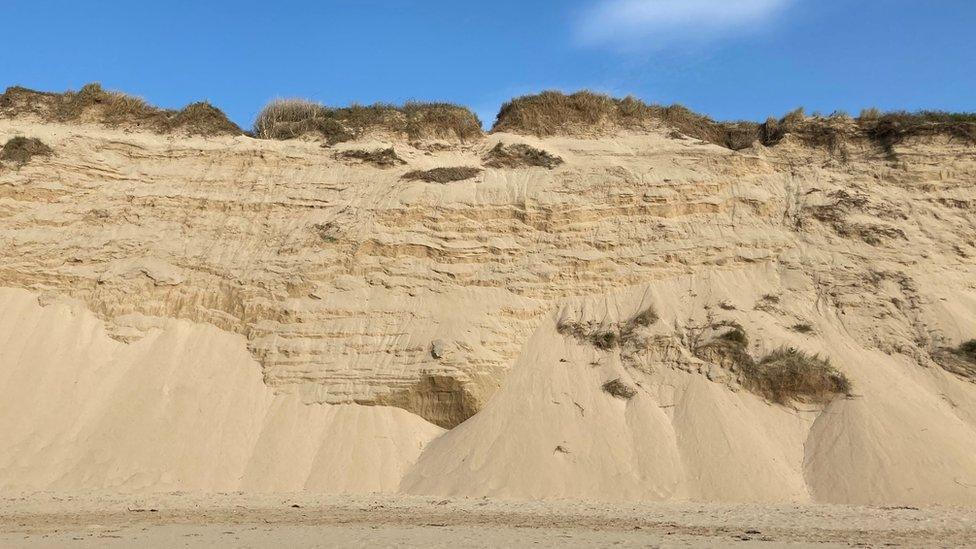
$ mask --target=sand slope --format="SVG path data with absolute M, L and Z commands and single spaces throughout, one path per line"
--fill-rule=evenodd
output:
M 857 345 L 846 335 L 831 327 L 831 319 L 810 316 L 823 332 L 818 341 L 777 333 L 786 343 L 815 352 L 825 352 L 855 380 L 856 395 L 834 401 L 824 409 L 806 406 L 796 411 L 769 404 L 747 391 L 733 392 L 697 373 L 674 372 L 649 357 L 650 367 L 621 364 L 619 353 L 599 351 L 556 333 L 556 314 L 532 336 L 503 388 L 482 412 L 430 444 L 404 480 L 403 489 L 410 493 L 539 498 L 584 498 L 650 500 L 681 498 L 728 501 L 810 501 L 861 503 L 972 503 L 976 493 L 976 425 L 959 408 L 973 409 L 976 395 L 973 385 L 939 370 L 925 371 Z M 692 279 L 669 282 L 642 292 L 620 293 L 574 306 L 597 319 L 626 318 L 641 309 L 634 304 L 657 302 L 664 326 L 695 309 L 695 302 L 680 304 L 681 289 L 702 282 Z M 754 271 L 747 278 L 717 274 L 706 279 L 740 302 L 777 283 L 768 272 Z M 630 401 L 608 396 L 600 387 L 606 380 L 621 378 L 640 390 Z M 751 333 L 780 331 L 770 319 L 734 312 Z
M 27 291 L 0 289 L 0 364 L 4 365 L 0 379 L 0 430 L 5 434 L 0 460 L 0 486 L 5 491 L 36 490 L 87 490 L 296 491 L 304 489 L 349 493 L 393 490 L 424 444 L 442 431 L 403 409 L 384 407 L 305 405 L 292 395 L 276 395 L 262 382 L 259 370 L 239 337 L 204 325 L 173 320 L 134 344 L 124 344 L 106 337 L 101 322 L 76 304 L 56 303 L 42 308 Z

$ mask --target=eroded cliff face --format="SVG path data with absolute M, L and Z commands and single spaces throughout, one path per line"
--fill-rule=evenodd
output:
M 19 134 L 41 139 L 54 154 L 26 163 L 0 166 L 0 287 L 28 290 L 45 304 L 75 299 L 104 322 L 105 332 L 122 346 L 157 337 L 175 319 L 210 326 L 240 338 L 271 395 L 304 403 L 395 406 L 449 429 L 484 411 L 432 444 L 403 485 L 407 491 L 530 496 L 671 497 L 758 499 L 861 501 L 830 479 L 845 448 L 898 431 L 864 423 L 873 403 L 915 399 L 913 406 L 939 410 L 917 424 L 952 421 L 935 439 L 921 435 L 893 451 L 909 460 L 899 471 L 925 467 L 924 446 L 943 449 L 937 501 L 976 502 L 968 452 L 976 449 L 976 390 L 962 369 L 947 373 L 933 357 L 976 333 L 976 148 L 939 135 L 906 141 L 892 155 L 866 142 L 847 144 L 844 156 L 792 141 L 734 151 L 675 134 L 667 128 L 593 139 L 553 137 L 542 140 L 500 132 L 469 143 L 364 139 L 328 147 L 316 142 L 170 136 L 17 119 L 0 121 L 0 142 Z M 823 354 L 854 383 L 852 394 L 826 405 L 854 423 L 848 431 L 826 420 L 825 405 L 771 404 L 745 390 L 732 371 L 694 354 L 695 339 L 734 322 L 749 334 L 749 352 L 757 356 L 784 345 Z M 660 316 L 633 345 L 589 346 L 555 329 L 559 322 L 621 323 L 652 305 Z M 496 481 L 520 450 L 491 442 L 509 437 L 513 446 L 537 440 L 543 460 L 584 460 L 505 489 Z M 596 418 L 624 423 L 638 442 L 607 441 L 621 454 L 581 459 L 578 452 Z M 739 480 L 728 485 L 701 454 L 714 452 L 722 439 L 733 460 L 749 460 L 750 447 L 768 448 Z M 498 145 L 523 144 L 564 162 L 522 167 L 486 159 Z M 569 474 L 613 469 L 620 460 L 643 463 L 607 483 L 565 487 Z M 471 178 L 443 183 L 404 178 L 405 173 L 439 167 L 481 167 Z M 572 442 L 551 442 L 545 422 L 552 401 L 585 419 L 551 418 Z M 888 477 L 880 498 L 910 501 L 909 473 Z M 599 388 L 614 377 L 643 390 L 634 400 L 614 399 Z M 716 424 L 735 413 L 757 425 L 746 434 Z M 367 152 L 390 148 L 403 162 L 371 163 Z M 882 456 L 873 469 L 894 467 L 881 442 L 864 450 Z M 782 464 L 769 482 L 749 482 L 769 472 L 769 460 Z M 472 482 L 471 460 L 488 464 Z M 913 408 L 898 407 L 891 417 L 909 418 Z M 651 452 L 643 435 L 662 442 Z

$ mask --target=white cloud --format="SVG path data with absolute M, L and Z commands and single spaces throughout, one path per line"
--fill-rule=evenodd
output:
M 794 0 L 602 0 L 580 17 L 577 30 L 581 41 L 588 45 L 612 45 L 633 48 L 658 48 L 681 43 L 700 43 L 738 33 L 745 33 L 761 29 Z

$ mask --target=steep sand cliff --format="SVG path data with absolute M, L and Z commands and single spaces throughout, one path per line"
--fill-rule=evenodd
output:
M 268 141 L 248 137 L 168 135 L 22 117 L 0 120 L 0 144 L 17 135 L 40 139 L 52 153 L 0 166 L 0 490 L 408 492 L 418 494 L 617 500 L 699 499 L 721 501 L 976 504 L 976 388 L 966 361 L 947 350 L 976 335 L 976 148 L 942 134 L 907 140 L 888 152 L 861 140 L 846 144 L 843 155 L 792 138 L 735 151 L 684 136 L 665 126 L 596 136 L 533 138 L 504 132 L 466 141 L 411 141 L 376 134 L 331 146 L 312 140 Z M 740 351 L 756 360 L 779 348 L 822 355 L 850 381 L 849 393 L 776 402 L 754 389 L 735 361 L 702 351 L 732 328 L 748 336 Z M 472 167 L 470 178 L 442 183 L 404 174 L 436 168 Z M 523 151 L 499 161 L 497 151 Z M 653 308 L 654 319 L 634 321 Z

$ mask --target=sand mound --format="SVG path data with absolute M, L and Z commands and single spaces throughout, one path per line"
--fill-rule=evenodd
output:
M 405 469 L 413 463 L 423 446 L 443 430 L 401 409 L 385 407 L 307 405 L 294 395 L 277 394 L 262 382 L 260 371 L 239 337 L 205 325 L 173 320 L 131 346 L 108 338 L 100 321 L 77 304 L 58 302 L 42 308 L 27 291 L 0 289 L 0 409 L 0 430 L 5 434 L 0 454 L 0 490 L 238 491 L 289 491 L 308 490 L 341 493 L 363 493 L 395 490 Z
M 546 321 L 527 343 L 506 384 L 482 412 L 431 443 L 405 478 L 402 489 L 409 493 L 530 498 L 594 498 L 610 500 L 715 499 L 726 501 L 821 501 L 882 504 L 899 502 L 973 504 L 976 493 L 971 472 L 976 466 L 976 418 L 976 391 L 936 371 L 920 372 L 912 365 L 856 345 L 827 318 L 817 318 L 827 332 L 811 353 L 825 348 L 853 379 L 854 396 L 795 408 L 772 405 L 751 392 L 722 390 L 720 370 L 701 376 L 693 358 L 678 359 L 677 331 L 707 303 L 705 299 L 682 300 L 681 288 L 696 287 L 704 281 L 691 278 L 653 286 L 642 293 L 629 292 L 568 306 L 594 321 L 605 322 L 634 315 L 634 304 L 654 303 L 663 316 L 661 322 L 640 332 L 640 352 L 601 347 L 559 331 L 555 317 Z M 709 274 L 710 288 L 736 288 L 729 296 L 711 295 L 711 299 L 757 299 L 773 283 L 770 272 L 754 271 L 748 275 Z M 786 334 L 761 317 L 751 317 L 750 332 Z M 813 295 L 798 295 L 806 301 L 793 306 L 816 317 Z M 667 368 L 666 363 L 686 359 L 690 371 Z M 903 424 L 914 430 L 912 437 L 894 435 Z M 607 390 L 608 383 L 628 389 L 623 395 Z M 952 405 L 943 396 L 951 385 Z

